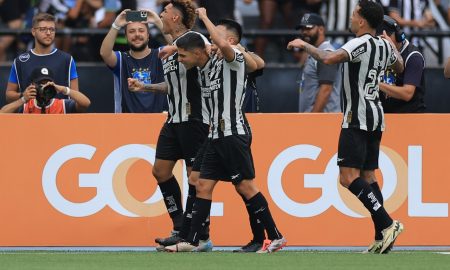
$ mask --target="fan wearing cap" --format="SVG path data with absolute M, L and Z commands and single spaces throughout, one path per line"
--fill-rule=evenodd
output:
M 0 113 L 12 113 L 16 112 L 20 113 L 49 114 L 81 113 L 86 111 L 90 104 L 90 100 L 84 94 L 79 91 L 73 91 L 68 87 L 55 84 L 53 71 L 46 67 L 36 67 L 31 74 L 31 83 L 29 87 L 27 87 L 21 98 L 11 103 L 4 106 L 0 111 Z M 67 96 L 71 99 L 59 99 L 54 97 L 59 93 Z
M 398 50 L 404 60 L 404 72 L 396 74 L 392 69 L 385 70 L 384 81 L 380 83 L 379 87 L 382 93 L 380 97 L 383 107 L 385 113 L 421 113 L 425 112 L 424 91 L 424 73 L 425 61 L 423 56 L 417 47 L 408 41 L 398 23 L 391 17 L 385 15 L 382 24 L 376 31 L 386 39 L 390 41 Z
M 314 59 L 310 54 L 305 63 L 300 84 L 299 103 L 299 112 L 340 112 L 340 81 L 339 64 L 327 65 Z M 312 13 L 305 13 L 297 27 L 296 25 L 296 30 L 300 30 L 300 33 L 304 40 L 310 44 L 326 51 L 336 51 L 331 43 L 325 39 L 325 28 L 323 19 L 318 14 Z

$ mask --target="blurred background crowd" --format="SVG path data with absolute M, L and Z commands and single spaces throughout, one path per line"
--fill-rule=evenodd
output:
M 32 17 L 39 12 L 47 12 L 55 15 L 58 21 L 56 47 L 73 55 L 77 62 L 96 62 L 101 60 L 98 52 L 103 39 L 118 13 L 124 9 L 140 10 L 149 9 L 160 12 L 167 0 L 0 0 L 0 62 L 11 61 L 19 54 L 31 48 L 33 40 L 29 32 Z M 339 47 L 350 34 L 346 32 L 352 9 L 358 0 L 197 0 L 197 5 L 206 8 L 212 21 L 222 18 L 233 18 L 244 26 L 244 44 L 261 56 L 269 63 L 295 63 L 300 61 L 301 56 L 286 50 L 286 44 L 296 33 L 294 29 L 305 12 L 320 13 L 326 22 L 327 33 L 330 33 L 334 44 Z M 405 30 L 407 35 L 425 31 L 436 33 L 448 31 L 450 23 L 450 0 L 380 0 L 387 14 L 396 19 Z M 430 35 L 426 38 L 417 37 L 414 42 L 423 50 L 428 66 L 440 66 L 450 51 L 450 38 Z M 162 40 L 157 29 L 153 27 L 151 47 L 160 46 Z M 116 46 L 126 46 L 125 38 L 116 40 Z M 198 22 L 196 28 L 201 31 L 202 27 Z

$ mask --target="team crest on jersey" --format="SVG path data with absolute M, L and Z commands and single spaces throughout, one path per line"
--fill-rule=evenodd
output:
M 362 54 L 366 52 L 367 48 L 366 49 L 366 44 L 364 44 L 360 46 L 351 52 L 353 58 L 355 58 Z
M 140 68 L 138 69 L 133 69 L 132 72 L 132 76 L 134 79 L 138 79 L 141 82 L 145 84 L 151 84 L 151 73 L 148 67 L 144 69 Z
M 25 62 L 29 60 L 30 58 L 30 54 L 28 53 L 23 53 L 25 54 L 21 54 L 19 57 L 19 59 L 21 62 Z
M 236 57 L 236 61 L 239 62 L 244 62 L 244 57 L 242 53 L 238 53 Z

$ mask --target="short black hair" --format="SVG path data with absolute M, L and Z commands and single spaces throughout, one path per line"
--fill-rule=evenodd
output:
M 361 0 L 357 3 L 360 7 L 359 13 L 369 24 L 371 28 L 376 29 L 377 29 L 379 25 L 383 22 L 384 11 L 382 6 L 377 2 L 374 0 Z
M 225 27 L 227 30 L 233 32 L 236 37 L 238 40 L 238 42 L 240 42 L 242 37 L 242 29 L 241 25 L 237 22 L 233 20 L 229 19 L 222 19 L 218 21 L 217 25 L 221 25 Z
M 201 49 L 205 49 L 206 47 L 205 42 L 199 33 L 189 32 L 176 40 L 176 46 L 185 50 L 191 50 L 199 48 Z

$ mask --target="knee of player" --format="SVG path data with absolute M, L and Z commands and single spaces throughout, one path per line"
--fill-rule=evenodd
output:
M 258 193 L 259 191 L 255 184 L 254 184 L 253 180 L 242 180 L 241 182 L 235 185 L 235 188 L 238 193 L 242 196 L 247 199 L 249 199 Z

